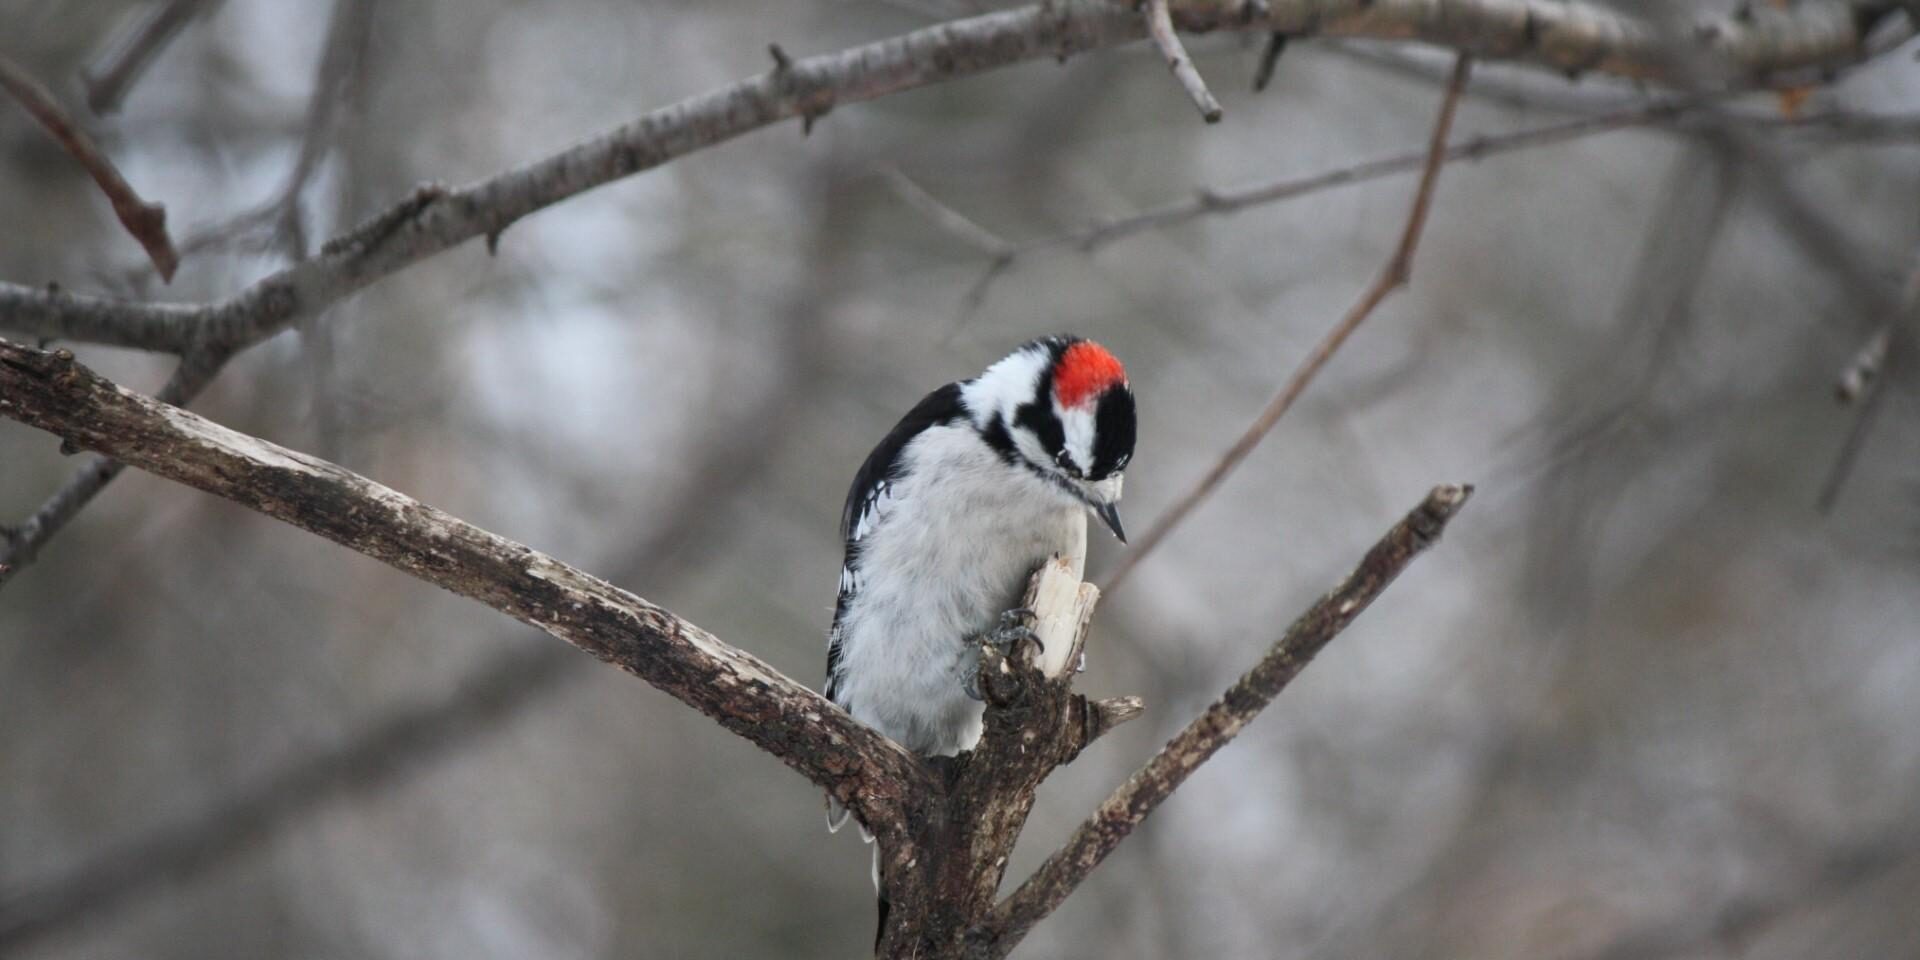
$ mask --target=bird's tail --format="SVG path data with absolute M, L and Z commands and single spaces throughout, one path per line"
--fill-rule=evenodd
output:
M 826 824 L 830 833 L 837 833 L 845 824 L 850 816 L 850 810 L 829 795 L 826 800 Z M 871 844 L 875 837 L 868 829 L 865 824 L 858 824 L 863 842 Z
M 886 927 L 886 923 L 890 908 L 890 902 L 882 886 L 879 866 L 880 850 L 876 844 L 872 852 L 871 878 L 876 891 L 878 908 L 878 921 L 875 938 L 875 949 L 877 953 Z M 829 832 L 836 833 L 849 820 L 850 810 L 829 795 L 826 804 L 826 819 Z M 872 844 L 874 837 L 864 824 L 858 824 L 864 843 Z

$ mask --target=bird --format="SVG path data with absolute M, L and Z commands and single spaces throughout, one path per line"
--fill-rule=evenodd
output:
M 1032 635 L 1017 609 L 1031 572 L 1050 557 L 1084 546 L 1088 513 L 1099 519 L 1123 545 L 1126 535 L 1117 509 L 1136 438 L 1136 406 L 1124 365 L 1106 347 L 1077 335 L 1053 335 L 1026 342 L 976 376 L 936 388 L 911 409 L 873 449 L 853 478 L 840 519 L 845 553 L 828 641 L 825 695 L 852 715 L 921 757 L 952 756 L 971 749 L 982 735 L 985 709 L 975 682 L 981 641 L 1008 646 Z M 828 829 L 844 826 L 849 811 L 828 798 Z M 877 849 L 874 875 L 884 930 L 887 902 L 880 884 Z

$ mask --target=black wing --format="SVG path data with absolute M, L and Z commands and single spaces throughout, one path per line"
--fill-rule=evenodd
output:
M 903 475 L 902 452 L 915 436 L 932 427 L 951 423 L 966 416 L 959 383 L 950 383 L 930 393 L 902 418 L 871 452 L 853 479 L 842 512 L 840 531 L 845 543 L 845 554 L 834 618 L 829 640 L 825 694 L 831 700 L 834 695 L 834 679 L 840 655 L 840 621 L 858 588 L 858 556 L 860 539 L 867 531 L 863 522 L 869 519 L 878 502 Z

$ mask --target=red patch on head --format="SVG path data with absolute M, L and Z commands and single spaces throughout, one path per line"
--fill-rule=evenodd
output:
M 1057 403 L 1063 408 L 1073 408 L 1092 402 L 1113 385 L 1125 385 L 1126 379 L 1124 367 L 1118 359 L 1103 347 L 1091 341 L 1079 341 L 1068 347 L 1057 362 L 1054 377 L 1054 392 Z

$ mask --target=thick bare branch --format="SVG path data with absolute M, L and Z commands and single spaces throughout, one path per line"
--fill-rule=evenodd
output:
M 36 558 L 38 551 L 122 471 L 123 464 L 98 454 L 86 454 L 84 463 L 73 471 L 59 489 L 22 523 L 10 529 L 0 529 L 0 587 Z M 215 378 L 231 355 L 231 350 L 219 346 L 195 350 L 183 356 L 171 377 L 157 396 L 161 402 L 181 407 L 190 402 Z
M 1298 618 L 1261 660 L 1111 795 L 1040 868 L 996 908 L 989 924 L 975 934 L 975 958 L 1003 958 L 1034 925 L 1057 908 L 1118 844 L 1201 765 L 1242 730 L 1427 547 L 1434 543 L 1471 494 L 1471 486 L 1440 486 L 1375 545 L 1345 581 Z
M 774 70 L 655 111 L 552 156 L 466 187 L 418 191 L 308 260 L 265 278 L 231 299 L 204 305 L 143 304 L 0 283 L 0 328 L 31 334 L 172 351 L 197 343 L 249 343 L 283 330 L 297 319 L 406 266 L 476 237 L 495 238 L 515 220 L 582 192 L 778 122 L 1023 61 L 1058 57 L 1137 40 L 1146 35 L 1144 19 L 1127 6 L 1102 0 L 1058 0 L 937 25 L 847 51 L 779 63 Z M 1482 58 L 1522 60 L 1562 70 L 1595 70 L 1652 80 L 1669 79 L 1672 59 L 1664 35 L 1646 22 L 1598 4 L 1550 0 L 1271 0 L 1263 4 L 1176 0 L 1169 5 L 1174 26 L 1187 31 L 1250 30 L 1407 40 L 1467 50 Z M 1779 70 L 1838 68 L 1863 57 L 1865 34 L 1899 5 L 1889 0 L 1826 0 L 1702 20 L 1693 36 L 1702 53 L 1726 69 L 1728 86 L 1744 86 Z
M 1204 502 L 1275 426 L 1338 349 L 1382 301 L 1409 281 L 1413 255 L 1423 230 L 1446 151 L 1446 144 L 1460 96 L 1470 70 L 1470 57 L 1459 55 L 1437 115 L 1426 153 L 1422 175 L 1397 245 L 1381 272 L 1344 317 L 1318 343 L 1288 381 L 1214 466 L 1157 519 L 1108 579 L 1105 590 L 1114 590 L 1200 503 Z
M 770 666 L 656 605 L 535 550 L 485 531 L 335 465 L 225 428 L 178 408 L 115 386 L 74 361 L 68 352 L 49 353 L 0 341 L 0 415 L 58 434 L 70 443 L 220 496 L 300 527 L 537 627 L 645 680 L 751 741 L 828 790 L 884 837 L 903 828 L 898 803 L 927 784 L 925 765 L 819 695 L 785 677 Z
M 106 197 L 124 228 L 145 250 L 162 279 L 170 282 L 178 264 L 178 256 L 167 233 L 164 206 L 143 200 L 88 135 L 76 125 L 49 91 L 7 58 L 0 56 L 0 84 L 92 178 Z

